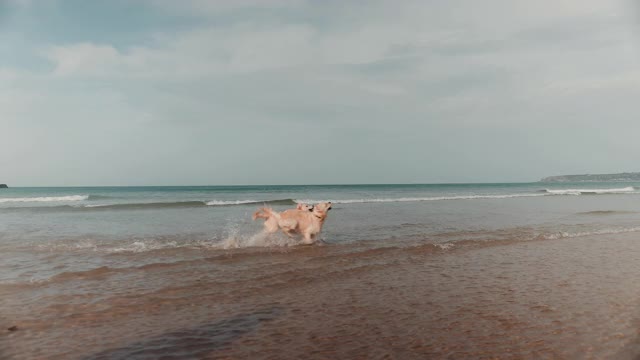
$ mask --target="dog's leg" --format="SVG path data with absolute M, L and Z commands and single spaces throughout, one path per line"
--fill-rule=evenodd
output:
M 295 236 L 296 232 L 295 228 L 281 227 L 281 229 L 285 235 L 286 234 L 288 237 L 292 238 Z
M 307 244 L 313 244 L 313 237 L 310 233 L 306 232 L 303 235 L 304 239 L 304 243 Z
M 282 230 L 284 234 L 286 234 L 288 237 L 293 238 L 295 234 L 295 231 L 290 229 L 283 228 Z

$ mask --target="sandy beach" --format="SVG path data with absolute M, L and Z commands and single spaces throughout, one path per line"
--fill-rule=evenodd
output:
M 4 331 L 0 340 L 4 359 L 121 359 L 242 358 L 265 359 L 296 358 L 397 358 L 604 359 L 634 359 L 640 352 L 638 335 L 640 287 L 636 285 L 640 272 L 640 244 L 636 233 L 551 240 L 458 245 L 448 248 L 426 244 L 399 242 L 382 247 L 368 242 L 345 246 L 318 246 L 284 249 L 246 249 L 229 251 L 194 261 L 126 269 L 98 269 L 82 273 L 63 274 L 50 283 L 3 287 L 0 295 L 4 327 L 17 326 L 18 331 Z

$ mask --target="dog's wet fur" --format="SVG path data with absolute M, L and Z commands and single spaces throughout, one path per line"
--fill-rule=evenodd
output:
M 265 219 L 264 226 L 265 233 L 274 233 L 281 229 L 288 236 L 293 237 L 296 235 L 302 235 L 305 244 L 312 244 L 318 241 L 318 236 L 320 233 L 328 212 L 332 207 L 331 202 L 325 202 L 314 205 L 310 205 L 301 203 L 297 205 L 296 209 L 291 209 L 281 212 L 277 212 L 270 208 L 266 207 L 260 209 L 253 214 L 253 220 L 260 218 Z

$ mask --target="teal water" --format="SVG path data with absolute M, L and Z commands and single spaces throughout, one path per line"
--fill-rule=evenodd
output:
M 201 202 L 192 206 L 206 205 L 211 206 L 280 201 L 284 204 L 305 200 L 316 201 L 329 199 L 343 203 L 362 203 L 375 202 L 451 200 L 459 200 L 481 198 L 503 198 L 542 195 L 546 189 L 557 191 L 576 189 L 598 189 L 634 193 L 639 191 L 623 188 L 638 187 L 638 183 L 498 183 L 494 184 L 410 184 L 388 185 L 300 185 L 266 186 L 187 186 L 111 187 L 55 187 L 13 188 L 0 190 L 0 209 L 32 208 L 72 206 L 78 208 L 83 208 L 116 205 L 157 204 L 157 207 L 187 206 L 189 202 Z
M 31 281 L 50 277 L 61 271 L 89 269 L 101 266 L 125 266 L 129 260 L 125 256 L 135 254 L 136 264 L 153 263 L 161 257 L 167 261 L 178 261 L 187 257 L 207 256 L 231 247 L 282 247 L 296 244 L 281 237 L 260 241 L 254 239 L 261 231 L 261 224 L 251 220 L 252 212 L 265 204 L 279 211 L 294 207 L 297 202 L 333 201 L 334 207 L 323 229 L 322 239 L 331 246 L 361 242 L 383 244 L 388 239 L 454 245 L 460 241 L 492 241 L 508 239 L 523 240 L 570 237 L 594 233 L 632 232 L 640 229 L 640 183 L 616 183 L 540 183 L 396 185 L 237 186 L 11 188 L 0 190 L 0 282 Z M 55 270 L 63 262 L 63 270 Z

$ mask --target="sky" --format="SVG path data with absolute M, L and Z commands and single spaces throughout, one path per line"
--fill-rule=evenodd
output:
M 100 1 L 70 0 L 0 0 L 0 183 L 18 186 L 290 184 L 499 182 L 535 181 L 548 175 L 640 171 L 640 111 L 640 6 L 635 1 L 569 0 L 539 1 L 523 0 L 371 1 L 305 0 L 122 0 Z

